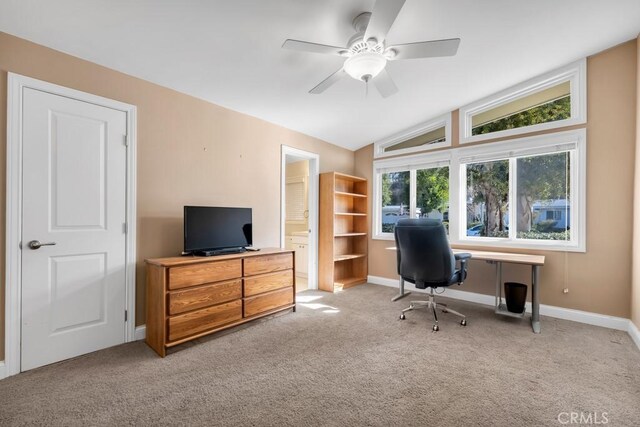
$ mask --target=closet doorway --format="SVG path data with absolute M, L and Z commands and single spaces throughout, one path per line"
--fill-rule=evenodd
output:
M 302 292 L 308 289 L 317 289 L 317 264 L 319 177 L 319 155 L 283 145 L 281 155 L 281 230 L 280 247 L 287 249 L 291 249 L 295 251 L 296 292 Z

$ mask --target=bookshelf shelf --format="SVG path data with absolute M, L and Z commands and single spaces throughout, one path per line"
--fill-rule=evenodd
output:
M 360 258 L 366 257 L 366 254 L 344 254 L 342 255 L 338 255 L 334 257 L 334 262 L 338 262 L 343 261 Z
M 358 198 L 366 198 L 369 197 L 365 194 L 352 193 L 346 192 L 336 191 L 335 194 L 337 196 L 353 197 Z

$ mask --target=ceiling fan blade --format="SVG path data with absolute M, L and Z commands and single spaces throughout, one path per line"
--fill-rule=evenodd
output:
M 346 73 L 343 68 L 342 68 L 337 71 L 328 77 L 308 92 L 314 94 L 319 94 L 323 92 L 339 80 L 346 75 Z
M 398 92 L 398 89 L 390 75 L 385 68 L 373 79 L 373 82 L 380 93 L 384 98 L 386 98 Z
M 439 57 L 452 56 L 456 54 L 461 40 L 458 38 L 448 39 L 411 43 L 391 46 L 387 49 L 395 51 L 395 55 L 390 57 L 389 59 L 394 60 L 413 59 L 422 58 Z
M 337 47 L 302 41 L 296 40 L 288 39 L 283 43 L 282 48 L 306 52 L 325 54 L 337 55 L 341 56 L 348 51 L 346 48 Z
M 374 6 L 370 20 L 365 32 L 364 39 L 366 41 L 374 37 L 379 43 L 385 40 L 387 34 L 404 4 L 406 0 L 377 0 Z

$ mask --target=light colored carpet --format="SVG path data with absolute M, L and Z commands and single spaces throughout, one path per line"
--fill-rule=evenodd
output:
M 44 424 L 49 425 L 193 425 L 253 426 L 272 425 L 374 426 L 407 425 L 475 425 L 498 426 L 557 425 L 559 412 L 605 413 L 609 425 L 640 426 L 640 353 L 626 333 L 543 317 L 542 335 L 533 335 L 526 320 L 497 318 L 488 307 L 448 300 L 450 306 L 468 315 L 469 326 L 462 328 L 453 315 L 441 315 L 439 333 L 431 333 L 431 321 L 425 310 L 409 313 L 405 321 L 397 320 L 399 312 L 413 295 L 395 303 L 389 302 L 396 289 L 366 284 L 335 295 L 311 291 L 299 294 L 299 312 L 283 315 L 212 338 L 201 339 L 196 345 L 184 345 L 162 360 L 142 342 L 123 345 L 25 373 L 0 381 L 0 425 Z

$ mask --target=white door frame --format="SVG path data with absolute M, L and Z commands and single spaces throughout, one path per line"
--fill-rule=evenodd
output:
M 288 146 L 282 144 L 281 149 L 281 208 L 280 247 L 285 248 L 285 222 L 286 210 L 285 199 L 286 177 L 286 158 L 288 155 L 302 158 L 309 161 L 308 201 L 309 213 L 309 249 L 308 281 L 309 289 L 318 289 L 318 220 L 319 198 L 319 172 L 320 168 L 319 163 L 320 159 L 318 154 L 302 150 Z
M 12 73 L 8 73 L 7 120 L 7 141 L 6 226 L 5 329 L 5 364 L 6 376 L 15 375 L 21 371 L 21 251 L 20 246 L 22 238 L 22 119 L 24 89 L 29 88 L 125 112 L 127 116 L 127 150 L 126 169 L 127 177 L 126 200 L 126 219 L 127 223 L 125 273 L 126 283 L 126 300 L 127 320 L 125 324 L 125 343 L 135 340 L 135 279 L 136 255 L 136 107 L 128 104 L 60 86 Z

